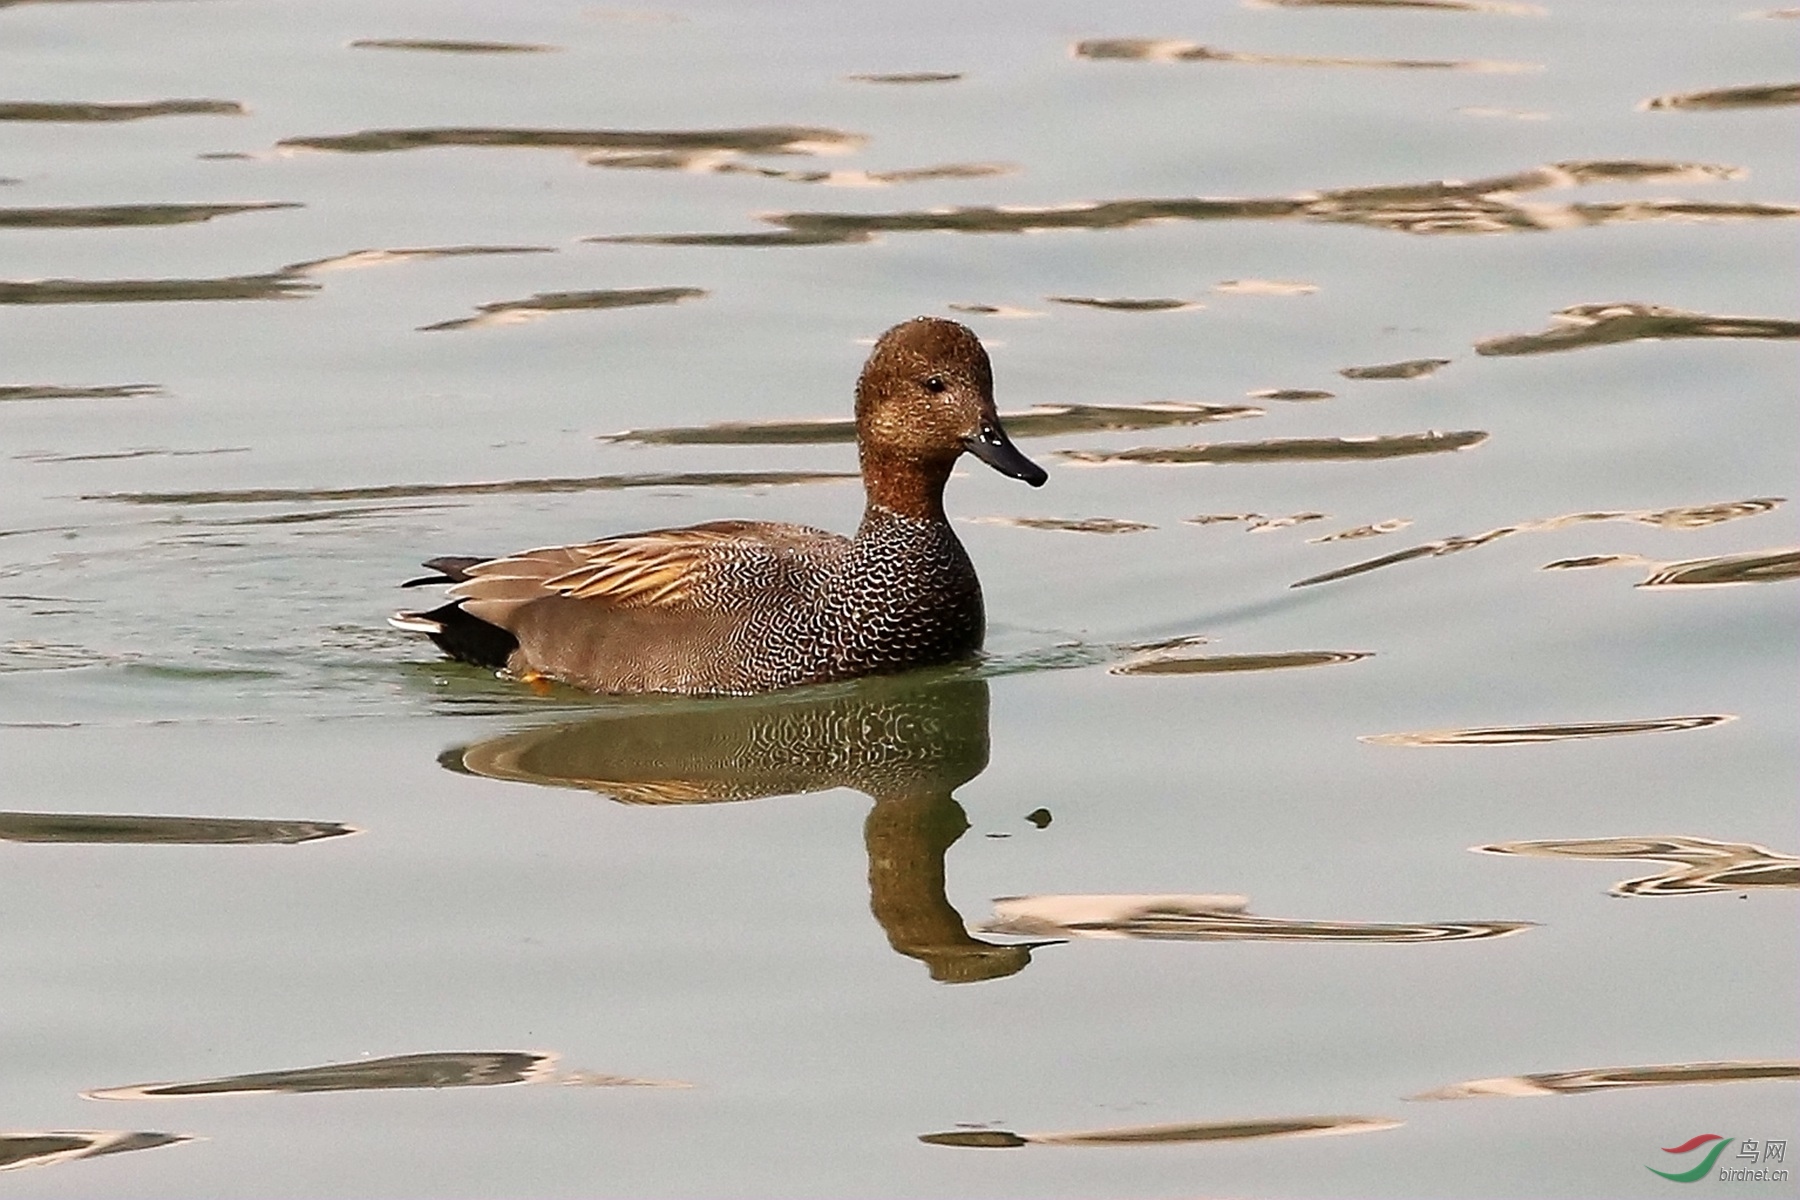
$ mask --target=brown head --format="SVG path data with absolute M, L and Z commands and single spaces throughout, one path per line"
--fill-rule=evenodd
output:
M 1015 447 L 1000 425 L 994 403 L 991 365 L 977 335 L 957 322 L 922 316 L 891 328 L 879 339 L 857 381 L 856 412 L 861 469 L 870 502 L 910 516 L 942 516 L 942 489 L 957 458 L 966 450 L 1002 473 L 1040 487 L 1048 475 Z

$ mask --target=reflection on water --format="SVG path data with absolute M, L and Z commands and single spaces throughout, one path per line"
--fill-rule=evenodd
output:
M 146 505 L 189 505 L 385 499 L 440 495 L 553 494 L 624 489 L 693 486 L 752 487 L 827 482 L 860 478 L 856 473 L 804 471 L 743 471 L 735 472 L 685 472 L 526 479 L 440 484 L 405 484 L 331 488 L 262 488 L 207 491 L 89 493 L 79 498 Z
M 555 51 L 561 47 L 544 44 L 508 42 L 416 39 L 357 39 L 348 43 L 349 48 L 363 48 L 470 54 L 538 53 Z
M 846 75 L 846 80 L 880 84 L 918 84 L 956 82 L 964 78 L 961 73 L 921 71 L 898 73 L 862 73 Z
M 539 293 L 525 299 L 481 304 L 475 317 L 448 320 L 418 327 L 420 331 L 440 331 L 518 323 L 537 319 L 557 312 L 590 309 L 608 309 L 650 305 L 673 304 L 707 295 L 707 290 L 693 287 L 661 287 L 546 293 Z
M 1112 667 L 1110 673 L 1122 675 L 1182 675 L 1260 671 L 1348 663 L 1371 657 L 1371 652 L 1319 651 L 1298 651 L 1264 654 L 1185 656 L 1161 651 Z
M 1415 546 L 1312 576 L 1289 585 L 1297 588 L 1344 579 L 1414 559 L 1442 556 L 1471 549 L 1521 533 L 1549 532 L 1574 525 L 1598 522 L 1631 521 L 1664 529 L 1685 530 L 1706 528 L 1719 523 L 1766 513 L 1785 502 L 1782 497 L 1761 497 L 1737 501 L 1649 510 L 1598 510 L 1524 521 L 1473 535 L 1458 535 Z M 1724 559 L 1708 559 L 1676 566 L 1723 563 Z M 1577 563 L 1569 561 L 1551 566 L 1573 566 Z
M 1528 922 L 1466 922 L 1419 924 L 1319 921 L 1257 917 L 1247 913 L 1247 896 L 1215 895 L 1040 895 L 996 898 L 994 918 L 980 927 L 984 932 L 1022 936 L 1065 938 L 1117 938 L 1190 941 L 1307 941 L 1413 943 L 1488 939 L 1506 936 L 1534 927 Z
M 1212 288 L 1213 292 L 1223 294 L 1282 296 L 1296 296 L 1316 293 L 1319 289 L 1318 285 L 1304 282 L 1256 279 L 1223 280 Z
M 1008 319 L 1034 318 L 1047 316 L 1043 311 L 1008 305 L 1002 305 L 974 302 L 950 302 L 945 306 L 952 311 Z
M 590 720 L 530 730 L 447 751 L 440 761 L 450 768 L 501 780 L 592 790 L 631 804 L 694 804 L 744 800 L 849 787 L 875 800 L 865 825 L 872 910 L 896 952 L 926 963 L 934 980 L 966 983 L 1011 975 L 1029 964 L 1031 946 L 991 944 L 972 937 L 945 895 L 944 854 L 969 827 L 965 812 L 950 793 L 985 769 L 988 758 L 988 689 L 985 681 L 928 673 L 866 680 L 850 685 L 723 701 L 661 701 L 621 706 Z
M 1397 531 L 1412 525 L 1411 519 L 1403 518 L 1394 518 L 1383 521 L 1350 528 L 1313 538 L 1307 539 L 1309 544 L 1324 544 L 1337 541 L 1352 540 L 1360 540 Z
M 1685 586 L 1719 586 L 1800 578 L 1800 547 L 1771 551 L 1760 551 L 1685 561 L 1664 565 L 1636 586 L 1643 587 Z
M 364 249 L 320 259 L 291 264 L 282 269 L 285 274 L 318 274 L 333 271 L 405 262 L 457 257 L 554 253 L 553 247 L 514 245 L 455 245 L 428 247 Z
M 1116 451 L 1061 450 L 1056 455 L 1074 462 L 1086 464 L 1142 463 L 1153 464 L 1245 463 L 1304 461 L 1359 461 L 1455 451 L 1479 444 L 1490 436 L 1484 431 L 1431 432 L 1334 438 L 1298 438 L 1243 442 L 1209 443 L 1178 447 L 1145 447 Z
M 1654 305 L 1633 303 L 1599 303 L 1571 306 L 1552 314 L 1556 324 L 1541 333 L 1493 337 L 1476 343 L 1476 353 L 1487 356 L 1511 356 L 1555 352 L 1636 340 L 1687 338 L 1730 338 L 1785 339 L 1800 338 L 1800 320 L 1709 315 Z
M 1800 888 L 1800 858 L 1775 852 L 1759 844 L 1726 842 L 1702 838 L 1673 836 L 1641 838 L 1618 837 L 1587 839 L 1514 841 L 1473 847 L 1481 853 L 1604 860 L 1652 861 L 1670 864 L 1670 868 L 1656 875 L 1620 881 L 1609 890 L 1615 896 L 1675 896 L 1722 892 L 1740 892 L 1758 888 Z
M 933 166 L 876 171 L 856 170 L 801 170 L 777 168 L 739 162 L 714 153 L 676 156 L 634 156 L 588 160 L 594 165 L 641 168 L 645 167 L 711 171 L 724 174 L 747 174 L 790 182 L 842 187 L 878 187 L 947 179 L 983 178 L 1014 173 L 1018 168 L 1004 163 L 952 163 Z
M 1672 562 L 1660 562 L 1634 554 L 1601 554 L 1557 560 L 1543 565 L 1545 570 L 1563 570 L 1599 567 L 1649 567 L 1651 572 L 1634 586 L 1642 588 L 1682 587 L 1719 587 L 1788 580 L 1800 577 L 1800 548 L 1783 548 Z
M 90 386 L 29 385 L 0 385 L 0 402 L 51 399 L 121 399 L 164 395 L 164 388 L 153 384 L 126 384 Z
M 1361 736 L 1358 740 L 1370 744 L 1397 746 L 1481 746 L 1530 744 L 1655 732 L 1679 731 L 1704 728 L 1736 720 L 1734 715 L 1712 714 L 1658 719 L 1488 727 L 1397 733 Z
M 1208 404 L 1170 401 L 1127 405 L 1057 404 L 1036 405 L 1026 410 L 998 414 L 1009 436 L 1017 438 L 1196 425 L 1263 415 L 1263 410 L 1253 406 Z M 757 445 L 851 443 L 856 439 L 854 420 L 834 418 L 789 421 L 723 422 L 704 426 L 634 429 L 603 436 L 600 441 L 665 445 Z
M 1101 534 L 1105 535 L 1141 532 L 1156 529 L 1153 524 L 1125 519 L 1102 517 L 1075 519 L 1040 517 L 990 517 L 967 518 L 970 523 L 1003 525 L 1013 527 L 1055 531 Z
M 1427 358 L 1368 366 L 1342 368 L 1338 373 L 1343 377 L 1356 380 L 1412 379 L 1426 376 L 1449 364 L 1451 360 L 1445 359 Z
M 1400 1127 L 1404 1122 L 1389 1119 L 1347 1116 L 1319 1116 L 1244 1121 L 1176 1124 L 1048 1133 L 1018 1133 L 1002 1130 L 973 1128 L 921 1135 L 919 1141 L 934 1145 L 973 1148 L 1014 1148 L 1030 1144 L 1053 1145 L 1140 1145 L 1227 1141 L 1376 1132 Z
M 1645 100 L 1639 107 L 1645 110 L 1673 109 L 1713 110 L 1800 104 L 1800 84 L 1735 87 L 1699 92 L 1663 95 Z
M 1329 391 L 1318 389 L 1284 388 L 1271 388 L 1253 391 L 1248 394 L 1250 398 L 1290 402 L 1310 402 L 1331 399 L 1336 395 Z
M 0 305 L 57 304 L 286 299 L 300 298 L 316 290 L 319 285 L 285 272 L 192 279 L 148 279 L 0 281 Z
M 1410 10 L 1446 11 L 1525 16 L 1543 16 L 1547 10 L 1535 4 L 1501 2 L 1501 0 L 1245 0 L 1247 7 L 1338 7 L 1392 10 Z
M 1224 513 L 1200 514 L 1184 519 L 1184 523 L 1202 526 L 1237 523 L 1245 524 L 1245 532 L 1258 533 L 1292 527 L 1300 524 L 1327 519 L 1329 514 L 1313 511 L 1304 511 L 1281 516 L 1271 516 L 1260 513 Z
M 228 204 L 134 204 L 21 208 L 0 208 L 0 228 L 96 228 L 130 226 L 159 226 L 205 222 L 217 217 L 251 212 L 304 207 L 295 202 L 251 202 Z
M 554 1054 L 529 1052 L 452 1052 L 403 1055 L 289 1070 L 238 1075 L 198 1081 L 153 1083 L 96 1089 L 83 1094 L 88 1099 L 123 1100 L 268 1093 L 311 1093 L 345 1091 L 491 1086 L 526 1083 L 564 1083 L 585 1086 L 686 1087 L 684 1083 L 582 1072 L 556 1073 Z
M 592 160 L 602 165 L 681 166 L 675 159 L 661 160 L 644 156 L 681 156 L 721 152 L 754 156 L 839 154 L 854 150 L 867 140 L 861 135 L 832 129 L 792 126 L 761 126 L 757 127 L 659 131 L 635 130 L 476 127 L 377 129 L 348 134 L 292 137 L 277 142 L 278 148 L 357 153 L 378 153 L 442 147 L 548 148 L 596 152 Z
M 14 460 L 45 464 L 102 461 L 151 457 L 197 457 L 250 452 L 250 446 L 197 449 L 182 449 L 141 447 L 112 451 L 76 454 L 59 454 L 44 452 L 34 452 L 11 455 Z
M 1126 38 L 1122 39 L 1095 39 L 1078 42 L 1071 51 L 1075 57 L 1091 59 L 1166 62 L 1215 62 L 1284 67 L 1337 67 L 1393 69 L 1457 70 L 1494 73 L 1516 73 L 1543 69 L 1534 64 L 1477 60 L 1378 59 L 1261 54 L 1224 50 L 1182 40 Z
M 51 1165 L 110 1154 L 168 1146 L 193 1140 L 189 1135 L 141 1131 L 17 1131 L 0 1133 L 0 1171 L 26 1167 Z
M 1724 165 L 1635 160 L 1571 160 L 1475 181 L 1448 181 L 1320 191 L 1268 198 L 1136 198 L 1042 206 L 969 206 L 883 213 L 791 212 L 762 216 L 777 230 L 752 233 L 706 233 L 598 236 L 584 239 L 591 242 L 664 245 L 791 246 L 865 243 L 883 232 L 1015 233 L 1059 229 L 1110 230 L 1172 220 L 1292 219 L 1354 224 L 1417 234 L 1478 234 L 1558 230 L 1629 222 L 1800 217 L 1800 206 L 1734 201 L 1655 200 L 1566 204 L 1521 203 L 1521 193 L 1596 185 L 1710 182 L 1743 178 L 1742 169 Z
M 1478 106 L 1462 106 L 1455 109 L 1459 113 L 1468 116 L 1528 121 L 1542 121 L 1550 119 L 1550 114 L 1540 110 L 1513 109 L 1497 106 Z
M 174 99 L 141 103 L 33 102 L 0 102 L 0 121 L 29 121 L 63 123 L 92 122 L 115 122 L 162 116 L 201 115 L 244 115 L 244 106 L 238 102 L 209 99 Z
M 1108 298 L 1055 295 L 1045 297 L 1049 302 L 1120 312 L 1166 312 L 1198 309 L 1204 306 L 1192 301 L 1175 298 Z
M 396 517 L 423 512 L 442 511 L 460 506 L 453 504 L 422 503 L 334 507 L 321 510 L 310 510 L 245 517 L 220 519 L 205 521 L 208 525 L 224 527 L 243 526 L 277 526 Z M 361 629 L 357 626 L 345 626 L 349 629 Z
M 357 827 L 335 822 L 261 819 L 20 812 L 0 812 L 0 841 L 48 843 L 204 845 L 292 844 L 358 833 Z
M 1800 1062 L 1777 1060 L 1741 1060 L 1628 1067 L 1612 1067 L 1475 1080 L 1411 1096 L 1414 1100 L 1448 1100 L 1484 1097 L 1520 1097 L 1576 1094 L 1634 1088 L 1694 1084 L 1712 1084 L 1800 1078 Z

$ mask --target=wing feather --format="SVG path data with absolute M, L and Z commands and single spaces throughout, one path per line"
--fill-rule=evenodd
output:
M 493 614 L 552 594 L 594 600 L 625 608 L 679 608 L 696 600 L 727 571 L 747 581 L 765 573 L 772 578 L 784 572 L 797 555 L 818 554 L 846 541 L 838 535 L 803 526 L 743 521 L 721 521 L 686 528 L 622 535 L 580 545 L 540 548 L 467 566 L 465 579 L 450 590 L 451 597 L 476 603 Z

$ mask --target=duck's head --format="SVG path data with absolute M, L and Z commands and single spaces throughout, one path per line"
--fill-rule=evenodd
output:
M 925 485 L 939 491 L 956 458 L 966 450 L 998 471 L 1036 487 L 1046 482 L 1047 473 L 1021 453 L 1002 429 L 995 407 L 991 366 L 986 351 L 972 330 L 954 321 L 920 316 L 889 329 L 877 342 L 858 380 L 856 413 L 863 472 L 874 500 L 886 502 L 878 493 L 886 481 L 897 487 Z

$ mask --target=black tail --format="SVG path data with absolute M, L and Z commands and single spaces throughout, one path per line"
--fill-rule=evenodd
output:
M 517 640 L 509 631 L 469 614 L 462 609 L 460 601 L 454 601 L 418 616 L 438 623 L 439 632 L 428 632 L 428 636 L 450 658 L 495 670 L 506 668 L 511 654 L 520 646 Z
M 495 670 L 504 669 L 519 643 L 509 631 L 463 611 L 460 601 L 453 601 L 430 611 L 398 613 L 393 620 L 398 627 L 424 633 L 450 658 Z M 462 582 L 469 578 L 468 568 L 487 559 L 477 556 L 445 556 L 428 560 L 421 565 L 439 573 L 406 581 L 403 587 Z

